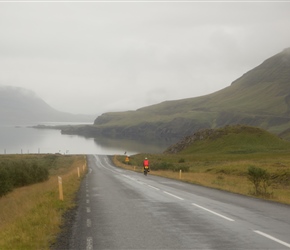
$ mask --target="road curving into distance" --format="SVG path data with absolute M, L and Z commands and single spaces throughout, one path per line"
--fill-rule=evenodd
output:
M 82 183 L 78 196 L 78 205 L 75 217 L 68 238 L 68 248 L 85 250 L 98 249 L 264 249 L 290 249 L 290 206 L 237 195 L 221 191 L 150 175 L 146 176 L 142 174 L 114 167 L 110 160 L 107 156 L 95 155 L 88 155 L 88 162 L 89 171 Z

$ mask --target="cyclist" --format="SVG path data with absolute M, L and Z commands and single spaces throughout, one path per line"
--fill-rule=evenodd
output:
M 149 162 L 148 158 L 146 156 L 145 159 L 143 161 L 143 165 L 144 171 L 146 166 L 148 167 L 148 173 L 150 171 Z

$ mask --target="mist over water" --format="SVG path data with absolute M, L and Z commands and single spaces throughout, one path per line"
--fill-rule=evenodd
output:
M 0 125 L 0 154 L 21 154 L 50 153 L 73 154 L 97 154 L 106 155 L 123 154 L 132 155 L 138 153 L 162 153 L 166 148 L 168 146 L 159 142 L 146 143 L 129 140 L 122 140 L 103 138 L 87 138 L 75 135 L 63 135 L 59 130 L 49 129 L 37 129 L 26 126 Z M 46 125 L 52 125 L 51 123 Z

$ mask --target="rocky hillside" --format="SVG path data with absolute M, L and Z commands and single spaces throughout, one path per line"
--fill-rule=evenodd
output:
M 203 129 L 196 132 L 191 135 L 186 136 L 180 140 L 180 141 L 175 144 L 172 145 L 165 150 L 164 153 L 171 154 L 175 154 L 180 152 L 186 149 L 191 146 L 196 142 L 198 141 L 202 141 L 216 137 L 218 137 L 226 134 L 226 130 L 207 129 Z
M 235 125 L 231 126 L 226 126 L 222 128 L 212 129 L 203 129 L 185 137 L 175 144 L 172 145 L 165 150 L 164 154 L 172 154 L 188 152 L 211 153 L 218 151 L 224 151 L 224 153 L 229 153 L 233 154 L 240 153 L 244 154 L 247 153 L 253 153 L 265 151 L 290 149 L 290 142 L 282 139 L 262 129 L 244 125 Z

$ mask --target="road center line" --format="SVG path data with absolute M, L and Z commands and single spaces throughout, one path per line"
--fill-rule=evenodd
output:
M 165 191 L 163 191 L 164 193 L 169 195 L 180 200 L 184 200 L 184 199 L 180 197 Z
M 86 250 L 93 250 L 93 238 L 91 237 L 87 237 L 87 239 Z
M 87 227 L 91 227 L 91 223 L 92 225 L 91 220 L 91 219 L 87 219 Z
M 192 205 L 200 208 L 206 211 L 216 215 L 229 221 L 232 221 L 233 223 L 234 220 L 228 217 L 222 215 L 206 208 L 198 205 L 194 203 L 192 203 Z
M 272 236 L 257 230 L 253 230 L 254 232 L 258 234 L 274 241 L 281 244 L 282 245 L 286 246 L 286 247 L 290 248 L 290 244 L 280 240 Z

